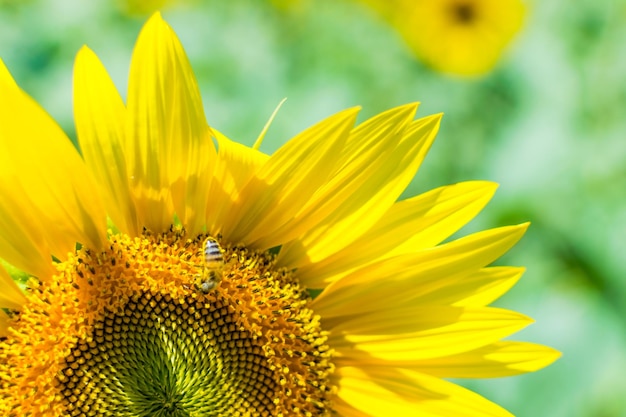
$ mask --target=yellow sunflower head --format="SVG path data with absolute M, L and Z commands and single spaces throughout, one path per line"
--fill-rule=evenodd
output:
M 15 276 L 28 274 L 28 285 L 20 285 L 1 267 L 0 414 L 4 416 L 269 416 L 508 415 L 502 408 L 441 378 L 502 376 L 538 370 L 555 360 L 559 353 L 535 344 L 500 340 L 531 322 L 519 313 L 486 306 L 517 282 L 521 268 L 488 266 L 520 239 L 527 225 L 496 228 L 441 244 L 480 211 L 495 191 L 494 183 L 475 181 L 449 185 L 403 201 L 396 201 L 415 174 L 437 131 L 440 115 L 414 120 L 416 104 L 394 108 L 355 126 L 358 108 L 340 112 L 302 132 L 270 156 L 231 141 L 206 124 L 198 87 L 184 51 L 170 27 L 156 13 L 141 31 L 132 59 L 127 100 L 125 104 L 96 56 L 85 47 L 77 55 L 74 74 L 75 116 L 81 155 L 47 114 L 16 85 L 3 64 L 0 69 L 0 256 Z
M 399 31 L 416 55 L 435 70 L 465 76 L 481 75 L 492 69 L 497 63 L 502 53 L 517 32 L 521 29 L 525 14 L 525 6 L 522 0 L 362 0 L 381 11 Z

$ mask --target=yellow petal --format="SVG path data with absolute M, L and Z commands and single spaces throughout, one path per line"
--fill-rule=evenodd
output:
M 261 152 L 230 140 L 219 132 L 213 129 L 214 136 L 217 142 L 218 151 L 214 169 L 212 171 L 212 179 L 206 207 L 206 218 L 207 230 L 213 233 L 222 232 L 222 225 L 227 222 L 226 218 L 232 215 L 234 204 L 239 199 L 239 194 L 246 183 L 266 162 L 269 157 Z
M 0 83 L 4 84 L 3 88 L 19 89 L 19 88 L 15 81 L 12 77 L 10 73 L 2 60 L 0 60 Z
M 212 187 L 213 172 L 216 162 L 216 151 L 208 130 L 204 137 L 191 142 L 189 147 L 186 151 L 188 159 L 187 165 L 181 165 L 176 168 L 179 172 L 178 180 L 173 184 L 172 189 L 175 210 L 188 233 L 192 236 L 205 230 L 207 222 L 206 209 L 212 202 L 210 191 Z
M 338 159 L 339 152 L 343 145 L 353 124 L 354 126 L 358 108 L 342 111 L 311 127 L 292 139 L 269 158 L 256 174 L 248 182 L 241 192 L 241 196 L 224 226 L 224 236 L 234 242 L 241 242 L 261 248 L 267 248 L 281 244 L 292 239 L 302 232 L 294 228 L 280 232 L 276 230 L 289 221 L 306 203 L 321 185 L 326 182 Z
M 262 130 L 252 147 L 253 149 L 258 150 L 260 147 L 273 121 L 277 115 L 280 109 L 287 99 L 283 98 L 277 106 L 264 126 Z
M 333 176 L 331 180 L 309 205 L 311 218 L 318 218 L 316 226 L 296 241 L 283 247 L 280 254 L 280 264 L 291 267 L 298 267 L 304 264 L 317 262 L 341 250 L 353 242 L 379 221 L 397 199 L 414 176 L 434 138 L 440 122 L 440 116 L 436 115 L 412 122 L 404 129 L 403 123 L 399 123 L 400 131 L 392 131 L 389 137 L 374 135 L 375 140 L 382 144 L 382 148 L 371 146 L 373 152 L 355 150 L 357 155 L 351 152 L 349 159 Z M 395 110 L 404 110 L 399 115 L 412 118 L 415 107 L 406 106 Z M 373 138 L 366 136 L 365 144 Z
M 433 417 L 514 417 L 509 413 L 500 407 L 477 394 L 446 381 L 416 372 L 389 368 L 360 369 L 355 367 L 340 367 L 338 371 L 339 381 L 338 397 L 347 404 L 371 417 L 408 416 Z M 363 414 L 354 414 L 358 416 Z
M 76 241 L 98 250 L 106 240 L 106 216 L 98 188 L 72 144 L 57 124 L 30 97 L 17 87 L 4 66 L 0 63 L 0 170 L 0 181 L 3 185 L 2 216 L 16 216 L 3 219 L 3 226 L 14 230 L 0 229 L 0 236 L 11 236 L 11 244 L 24 247 L 38 247 L 41 251 L 49 248 L 53 255 L 62 260 L 66 258 L 67 253 L 74 250 Z M 24 259 L 12 259 L 0 249 L 0 255 L 15 266 L 22 266 Z M 49 257 L 50 253 L 27 253 L 22 253 L 22 257 Z M 34 224 L 26 226 L 23 222 L 38 218 Z M 23 215 L 15 214 L 24 211 Z
M 419 297 L 451 284 L 477 271 L 497 259 L 520 239 L 528 225 L 524 224 L 516 226 L 509 226 L 487 230 L 432 248 L 422 250 L 414 253 L 380 261 L 355 271 L 343 278 L 330 284 L 312 303 L 312 307 L 323 317 L 327 318 L 349 314 L 357 314 L 388 309 L 400 308 L 404 305 L 413 304 Z
M 337 357 L 357 363 L 364 361 L 371 363 L 379 362 L 412 361 L 447 356 L 479 348 L 495 342 L 533 323 L 531 319 L 519 313 L 490 307 L 463 308 L 455 307 L 413 307 L 401 309 L 380 311 L 375 314 L 362 314 L 345 318 L 338 322 L 325 323 L 325 327 L 330 330 L 329 344 L 337 351 Z
M 502 341 L 474 350 L 447 357 L 435 358 L 424 361 L 408 362 L 403 366 L 409 366 L 415 370 L 435 376 L 445 378 L 491 378 L 508 376 L 537 371 L 551 364 L 560 357 L 561 353 L 549 347 L 537 344 L 524 342 Z
M 398 202 L 391 207 L 376 224 L 357 240 L 343 250 L 336 252 L 316 263 L 310 263 L 300 266 L 297 273 L 299 280 L 310 287 L 321 288 L 330 282 L 338 279 L 355 269 L 383 259 L 414 252 L 420 249 L 435 246 L 458 230 L 476 215 L 492 197 L 497 185 L 491 182 L 479 181 L 470 181 L 438 188 L 410 199 Z M 291 265 L 280 264 L 287 267 Z
M 26 298 L 20 289 L 10 276 L 5 270 L 4 268 L 0 267 L 0 308 L 6 308 L 10 309 L 21 310 L 22 306 L 26 301 Z
M 46 237 L 42 232 L 46 227 L 40 216 L 39 210 L 33 209 L 32 204 L 26 196 L 14 200 L 10 198 L 0 199 L 0 257 L 12 265 L 34 276 L 43 277 L 51 276 L 55 271 Z M 0 196 L 10 196 L 16 194 L 15 185 L 6 180 L 6 171 L 1 168 L 9 167 L 6 156 L 0 153 Z M 8 173 L 9 177 L 14 174 Z
M 77 55 L 74 68 L 74 113 L 78 139 L 84 159 L 97 182 L 101 184 L 107 212 L 118 230 L 137 237 L 141 231 L 137 218 L 135 207 L 130 191 L 125 154 L 126 145 L 125 140 L 126 110 L 122 99 L 105 69 L 94 53 L 88 47 L 83 47 Z
M 352 203 L 352 198 L 358 193 L 360 200 L 372 199 L 378 190 L 371 183 L 385 183 L 377 177 L 385 174 L 379 172 L 380 168 L 390 163 L 389 159 L 397 155 L 403 132 L 414 116 L 418 104 L 410 104 L 389 110 L 370 119 L 353 129 L 342 148 L 336 165 L 330 173 L 329 181 L 314 194 L 296 215 L 294 219 L 283 227 L 291 227 L 295 223 L 307 223 L 306 229 L 327 229 L 328 217 L 337 213 L 337 209 L 355 211 L 360 205 L 356 202 Z M 284 245 L 280 256 L 284 265 L 295 266 L 293 248 L 305 250 L 301 238 L 293 243 Z M 300 259 L 307 255 L 298 253 Z
M 157 12 L 149 20 L 140 33 L 133 55 L 130 73 L 128 99 L 128 119 L 127 134 L 130 139 L 128 163 L 132 191 L 136 202 L 139 223 L 154 231 L 166 230 L 173 221 L 174 211 L 191 233 L 203 223 L 210 176 L 209 171 L 215 157 L 215 150 L 205 118 L 198 86 L 183 48 L 172 29 L 162 19 Z
M 521 277 L 525 269 L 513 267 L 488 267 L 478 271 L 462 278 L 455 280 L 450 280 L 442 286 L 431 292 L 418 297 L 415 302 L 422 304 L 429 304 L 463 306 L 485 306 L 491 303 L 508 291 Z

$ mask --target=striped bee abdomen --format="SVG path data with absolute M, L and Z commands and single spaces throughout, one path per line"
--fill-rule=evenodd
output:
M 201 282 L 198 287 L 202 292 L 207 293 L 218 285 L 222 278 L 224 263 L 224 259 L 222 249 L 217 241 L 213 237 L 208 237 L 205 241 L 203 248 L 204 256 L 204 262 Z

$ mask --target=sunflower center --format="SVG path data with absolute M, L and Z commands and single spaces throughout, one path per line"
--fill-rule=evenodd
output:
M 21 416 L 30 407 L 43 405 L 58 415 L 173 416 L 211 415 L 220 416 L 330 415 L 333 389 L 329 381 L 333 368 L 331 357 L 319 320 L 308 307 L 309 297 L 287 271 L 275 270 L 270 254 L 250 251 L 243 247 L 223 247 L 222 279 L 207 286 L 206 254 L 202 248 L 207 236 L 186 239 L 183 230 L 172 229 L 169 233 L 156 236 L 149 234 L 133 239 L 123 235 L 112 236 L 108 250 L 98 254 L 82 249 L 59 266 L 59 274 L 49 283 L 40 285 L 32 292 L 30 303 L 12 327 L 17 337 L 8 339 L 0 347 L 2 366 L 18 377 L 9 383 L 2 382 L 1 397 L 15 401 L 11 411 Z M 27 357 L 36 352 L 46 352 L 42 361 L 28 362 Z M 53 328 L 60 333 L 50 335 Z
M 472 23 L 476 18 L 476 13 L 475 6 L 468 2 L 455 2 L 451 7 L 451 14 L 454 20 L 458 23 L 467 25 Z
M 257 410 L 258 415 L 270 415 L 274 407 L 272 393 L 276 392 L 277 382 L 273 380 L 271 367 L 264 357 L 262 347 L 249 333 L 238 328 L 237 319 L 222 299 L 208 305 L 198 300 L 180 303 L 169 296 L 147 292 L 133 296 L 120 314 L 110 314 L 94 324 L 93 341 L 80 340 L 65 360 L 67 364 L 59 378 L 63 385 L 62 395 L 68 400 L 69 409 L 86 411 L 95 407 L 102 401 L 98 393 L 106 393 L 107 402 L 100 406 L 100 412 L 146 416 L 185 416 L 194 411 L 207 415 L 227 415 L 229 410 Z

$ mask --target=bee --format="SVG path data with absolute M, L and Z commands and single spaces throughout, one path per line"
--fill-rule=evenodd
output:
M 204 241 L 203 249 L 204 263 L 202 267 L 202 273 L 199 277 L 200 279 L 199 290 L 204 293 L 208 293 L 218 285 L 222 278 L 224 265 L 223 251 L 218 242 L 213 237 L 209 237 Z

